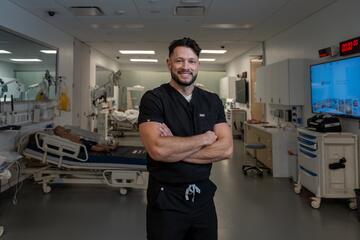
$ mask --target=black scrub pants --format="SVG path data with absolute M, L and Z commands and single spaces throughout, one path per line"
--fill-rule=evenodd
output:
M 213 197 L 217 187 L 209 180 L 201 182 L 196 184 L 202 192 L 189 196 L 188 200 L 185 199 L 185 192 L 188 186 L 183 184 L 177 185 L 171 185 L 160 183 L 150 177 L 148 191 L 148 203 L 146 216 L 147 224 L 147 240 L 217 240 L 217 217 Z

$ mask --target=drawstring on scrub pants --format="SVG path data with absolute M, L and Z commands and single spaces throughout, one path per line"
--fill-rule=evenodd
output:
M 189 195 L 192 195 L 192 202 L 196 201 L 195 200 L 195 195 L 196 193 L 200 194 L 201 192 L 201 190 L 195 185 L 197 184 L 190 184 L 186 190 L 185 193 L 185 198 L 188 202 L 189 198 L 190 200 Z

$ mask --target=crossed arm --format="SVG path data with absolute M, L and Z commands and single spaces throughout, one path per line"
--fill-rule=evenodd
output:
M 140 135 L 145 147 L 150 155 L 154 160 L 166 162 L 174 162 L 183 161 L 198 164 L 207 164 L 229 158 L 232 154 L 233 146 L 231 130 L 226 123 L 215 124 L 214 131 L 209 131 L 205 133 L 189 137 L 181 137 L 173 136 L 171 132 L 166 125 L 155 122 L 145 122 L 139 125 Z

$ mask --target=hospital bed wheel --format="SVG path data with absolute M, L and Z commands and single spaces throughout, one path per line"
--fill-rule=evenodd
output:
M 120 194 L 123 195 L 127 195 L 128 190 L 125 188 L 120 188 Z
M 294 187 L 294 191 L 296 194 L 300 194 L 301 190 L 301 188 L 302 188 L 300 184 L 295 184 Z
M 51 187 L 47 185 L 44 184 L 43 187 L 43 192 L 46 193 L 50 193 L 51 191 Z
M 321 200 L 320 198 L 316 197 L 312 197 L 311 200 L 312 200 L 311 203 L 311 207 L 315 209 L 316 209 L 320 208 Z
M 349 205 L 348 205 L 351 210 L 353 210 L 357 209 L 357 204 L 356 199 L 350 199 L 349 201 Z

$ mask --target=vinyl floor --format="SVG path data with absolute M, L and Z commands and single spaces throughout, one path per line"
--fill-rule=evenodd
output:
M 345 200 L 327 199 L 323 201 L 320 209 L 312 209 L 308 200 L 309 194 L 305 191 L 298 195 L 294 193 L 292 180 L 286 179 L 277 179 L 267 176 L 260 178 L 253 176 L 244 176 L 241 171 L 242 162 L 251 160 L 244 152 L 243 141 L 236 139 L 233 159 L 214 164 L 211 177 L 218 187 L 215 199 L 219 224 L 219 240 L 258 240 L 262 239 L 271 240 L 307 240 L 311 239 L 330 240 L 360 240 L 360 222 L 357 218 L 357 211 L 350 211 Z M 8 240 L 65 240 L 99 240 L 142 240 L 146 238 L 145 227 L 145 219 L 146 197 L 145 191 L 139 190 L 129 191 L 127 196 L 121 196 L 118 190 L 104 186 L 72 185 L 54 185 L 51 192 L 47 194 L 42 193 L 42 188 L 29 179 L 25 181 L 17 196 L 17 202 L 14 206 L 14 188 L 0 194 L 0 224 L 5 225 L 5 231 L 1 239 Z M 120 139 L 121 143 L 125 145 L 136 145 L 141 144 L 137 135 L 130 135 Z

